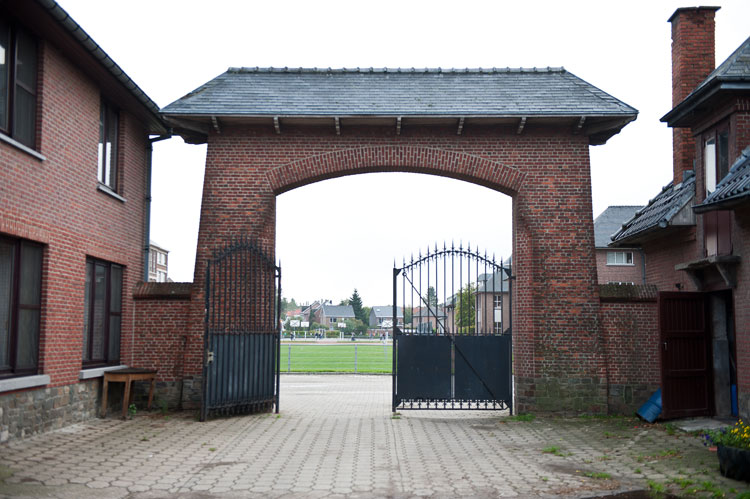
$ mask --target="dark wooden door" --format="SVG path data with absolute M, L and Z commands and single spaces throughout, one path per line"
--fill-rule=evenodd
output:
M 662 375 L 662 418 L 671 418 L 701 416 L 709 416 L 713 414 L 712 360 L 708 309 L 706 295 L 702 293 L 682 292 L 661 292 L 659 296 L 660 343 Z

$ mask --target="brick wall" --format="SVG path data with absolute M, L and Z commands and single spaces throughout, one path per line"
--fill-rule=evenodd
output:
M 580 409 L 601 412 L 606 410 L 605 368 L 600 339 L 598 290 L 596 286 L 588 139 L 560 129 L 530 128 L 519 136 L 514 128 L 478 127 L 467 129 L 458 137 L 453 128 L 412 128 L 397 136 L 392 128 L 348 128 L 338 137 L 333 130 L 286 127 L 279 136 L 270 128 L 227 127 L 209 136 L 203 199 L 194 281 L 198 290 L 193 298 L 190 344 L 196 345 L 201 333 L 205 263 L 212 251 L 243 235 L 256 239 L 269 255 L 274 255 L 275 231 L 275 195 L 315 181 L 349 174 L 383 171 L 404 171 L 428 173 L 470 181 L 513 196 L 514 214 L 514 261 L 517 278 L 514 323 L 515 372 L 518 385 L 517 409 L 523 411 L 544 408 L 552 410 Z M 197 376 L 200 371 L 200 350 L 191 351 L 196 363 L 188 362 L 185 370 Z
M 92 389 L 85 389 L 87 401 L 57 394 L 60 388 L 76 394 L 82 385 L 89 387 L 90 382 L 79 383 L 82 355 L 85 270 L 87 255 L 124 265 L 121 358 L 128 359 L 131 355 L 133 305 L 127 294 L 142 277 L 142 268 L 147 133 L 143 125 L 126 112 L 120 113 L 118 154 L 120 194 L 125 202 L 97 189 L 97 151 L 99 136 L 100 91 L 98 86 L 52 45 L 41 41 L 39 50 L 38 133 L 36 150 L 45 157 L 43 161 L 5 142 L 0 143 L 0 234 L 44 243 L 39 356 L 39 374 L 50 375 L 50 384 L 43 388 L 0 394 L 0 408 L 6 418 L 18 398 L 55 398 L 54 411 L 46 410 L 46 404 L 24 404 L 25 421 L 37 421 L 28 431 L 54 427 L 61 416 L 66 421 L 78 418 L 59 415 L 91 413 L 78 407 L 92 405 Z
M 163 399 L 170 408 L 191 408 L 198 407 L 200 403 L 200 393 L 193 388 L 194 381 L 192 376 L 186 376 L 185 369 L 189 351 L 202 350 L 203 338 L 189 335 L 190 302 L 192 283 L 158 283 L 151 282 L 138 284 L 133 295 L 134 301 L 134 340 L 131 358 L 127 364 L 134 367 L 158 369 L 156 399 L 159 405 Z
M 738 207 L 735 211 L 735 221 L 733 238 L 734 254 L 740 255 L 742 261 L 736 270 L 737 285 L 733 292 L 734 304 L 737 370 L 738 378 L 738 397 L 740 416 L 746 419 L 750 418 L 750 305 L 750 253 L 750 208 L 746 202 L 744 207 Z
M 632 413 L 640 407 L 660 385 L 660 368 L 657 291 L 655 286 L 608 285 L 600 287 L 602 335 L 604 339 L 608 370 L 608 404 L 610 413 Z
M 644 260 L 642 251 L 638 249 L 618 249 L 614 250 L 600 249 L 596 249 L 596 260 L 598 280 L 598 284 L 606 284 L 610 282 L 621 282 L 637 284 L 644 284 Z M 607 253 L 611 251 L 628 251 L 633 253 L 633 265 L 607 265 Z
M 675 265 L 693 260 L 700 257 L 699 243 L 696 239 L 696 227 L 686 227 L 688 228 L 666 229 L 664 235 L 641 243 L 646 257 L 646 280 L 647 284 L 655 285 L 660 291 L 678 291 L 676 284 L 680 285 L 679 289 L 689 291 L 696 291 L 695 285 L 685 271 L 675 271 Z

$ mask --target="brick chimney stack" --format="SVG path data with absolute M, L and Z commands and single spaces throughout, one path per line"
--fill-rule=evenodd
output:
M 672 104 L 673 108 L 687 97 L 715 68 L 715 12 L 721 7 L 678 8 L 668 20 L 672 26 Z M 673 171 L 675 184 L 681 182 L 685 171 L 694 169 L 695 145 L 691 130 L 687 128 L 673 128 Z

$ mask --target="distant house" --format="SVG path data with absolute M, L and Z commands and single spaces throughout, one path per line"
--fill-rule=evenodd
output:
M 330 304 L 323 304 L 319 310 L 319 323 L 328 326 L 329 329 L 334 329 L 338 323 L 343 322 L 348 319 L 356 319 L 352 305 L 335 306 Z
M 393 306 L 376 306 L 371 308 L 369 319 L 369 327 L 374 328 L 392 327 L 393 323 Z M 399 327 L 403 327 L 404 323 L 403 307 L 397 307 L 397 322 Z
M 510 327 L 509 319 L 510 307 L 508 275 L 503 271 L 481 275 L 475 293 L 476 299 L 475 303 L 476 329 L 478 334 L 501 334 Z
M 448 316 L 446 312 L 446 308 L 442 306 L 433 306 L 431 307 L 423 306 L 421 307 L 413 307 L 412 312 L 411 321 L 404 327 L 414 329 L 423 334 L 432 334 L 436 332 L 443 335 L 446 328 Z
M 149 281 L 154 282 L 168 282 L 168 255 L 169 251 L 165 249 L 152 240 L 149 240 Z
M 630 221 L 644 206 L 608 206 L 594 221 L 595 244 L 598 280 L 599 284 L 625 283 L 632 284 L 646 284 L 645 273 L 646 269 L 643 251 L 638 245 L 626 246 L 615 248 L 609 247 L 612 236 L 620 230 L 625 223 Z

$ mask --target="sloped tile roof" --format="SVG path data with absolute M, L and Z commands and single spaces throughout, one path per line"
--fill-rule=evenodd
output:
M 392 318 L 393 314 L 393 306 L 375 306 L 371 309 L 374 313 L 376 317 Z M 397 318 L 403 318 L 403 307 L 397 307 Z
M 595 248 L 606 248 L 611 241 L 611 236 L 621 229 L 623 224 L 631 219 L 636 212 L 645 207 L 641 206 L 608 206 L 594 221 Z
M 721 180 L 714 191 L 699 205 L 695 207 L 695 211 L 699 213 L 713 209 L 718 209 L 727 205 L 735 204 L 741 201 L 750 200 L 750 147 L 747 147 L 733 165 L 726 176 Z
M 161 112 L 174 116 L 392 116 L 634 116 L 637 110 L 561 68 L 533 69 L 391 69 L 229 68 L 226 72 L 165 107 Z
M 494 273 L 491 277 L 488 274 L 484 279 L 480 279 L 476 293 L 495 293 L 508 292 L 509 286 L 507 274 L 503 271 L 499 271 Z
M 713 71 L 709 75 L 691 94 L 698 92 L 704 87 L 717 80 L 723 80 L 727 81 L 735 79 L 745 80 L 750 79 L 750 36 L 721 64 Z M 689 95 L 686 99 L 691 97 Z
M 355 316 L 352 305 L 339 306 L 329 305 L 327 304 L 322 306 L 323 312 L 326 317 L 339 317 L 354 318 Z
M 648 204 L 645 208 L 637 211 L 631 219 L 623 223 L 622 228 L 612 236 L 612 243 L 621 243 L 660 227 L 667 227 L 672 220 L 693 198 L 695 194 L 695 176 L 691 175 L 681 183 L 675 185 L 671 182 L 654 198 Z

